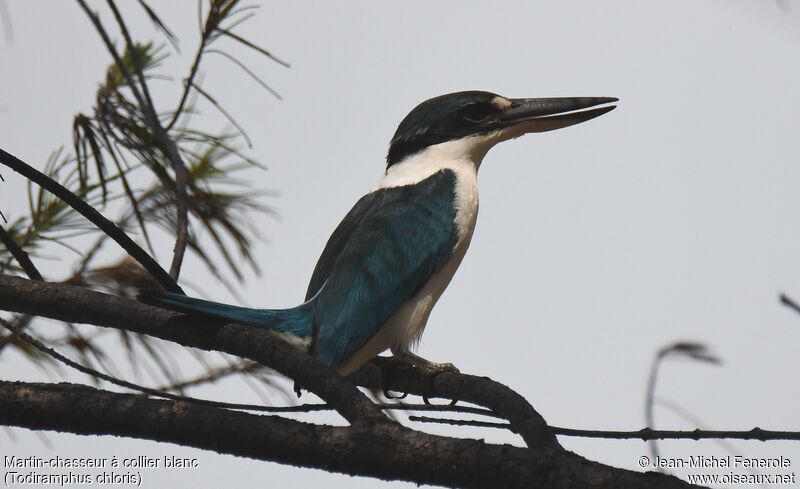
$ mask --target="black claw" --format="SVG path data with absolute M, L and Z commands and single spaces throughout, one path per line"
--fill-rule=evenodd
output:
M 405 399 L 407 396 L 408 398 L 408 392 L 403 392 L 401 395 L 392 397 L 392 399 Z
M 432 405 L 428 397 L 431 390 L 433 382 L 437 376 L 445 371 L 439 370 L 421 370 L 422 378 L 422 396 L 423 402 L 427 405 Z
M 422 378 L 422 391 L 421 393 L 424 404 L 431 405 L 429 394 L 432 389 L 432 385 L 436 377 L 441 374 L 450 371 L 446 370 L 423 370 L 420 371 Z M 449 405 L 452 406 L 456 405 L 459 399 L 455 398 L 450 400 Z
M 381 381 L 381 390 L 383 394 L 387 399 L 392 400 L 397 399 L 401 400 L 406 398 L 408 395 L 407 391 L 401 394 L 403 395 L 396 396 L 390 393 L 388 389 L 390 384 L 389 380 L 394 369 L 398 367 L 390 364 L 387 368 L 380 369 Z

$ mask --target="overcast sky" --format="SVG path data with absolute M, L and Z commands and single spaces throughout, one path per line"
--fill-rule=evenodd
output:
M 676 360 L 665 363 L 657 393 L 715 429 L 799 429 L 800 391 L 797 381 L 800 316 L 777 303 L 781 290 L 800 299 L 799 144 L 797 113 L 800 106 L 800 3 L 757 0 L 679 0 L 664 2 L 574 0 L 569 2 L 267 2 L 241 32 L 293 65 L 287 70 L 233 44 L 227 44 L 284 97 L 278 102 L 225 60 L 208 58 L 203 83 L 250 132 L 256 157 L 270 169 L 248 173 L 255 187 L 279 193 L 265 200 L 281 217 L 258 222 L 270 242 L 255 249 L 264 274 L 249 279 L 242 293 L 249 306 L 286 307 L 301 302 L 314 264 L 330 232 L 356 200 L 381 178 L 388 141 L 402 117 L 421 100 L 450 91 L 480 88 L 511 97 L 568 96 L 617 96 L 620 108 L 596 120 L 556 132 L 527 136 L 491 150 L 480 169 L 481 211 L 470 251 L 431 317 L 418 353 L 431 360 L 452 362 L 464 372 L 490 376 L 522 393 L 552 426 L 599 429 L 643 428 L 643 394 L 653 354 L 677 339 L 705 342 L 725 362 L 721 367 Z M 0 48 L 0 147 L 41 168 L 51 150 L 69 142 L 72 115 L 91 108 L 96 87 L 110 61 L 88 21 L 74 2 L 7 0 L 16 39 Z M 27 430 L 0 433 L 0 455 L 127 456 L 160 454 L 199 458 L 199 469 L 145 472 L 142 487 L 161 487 L 169 481 L 211 488 L 232 480 L 242 486 L 412 487 L 282 466 L 145 441 L 48 434 L 49 446 Z M 179 79 L 188 67 L 197 35 L 194 2 L 159 2 L 165 22 L 181 37 L 182 54 L 161 71 Z M 648 449 L 640 442 L 560 438 L 565 446 L 591 459 L 633 469 Z M 784 442 L 732 443 L 738 453 L 753 457 L 784 455 L 800 466 L 800 444 Z M 25 210 L 24 181 L 4 170 L 0 208 L 11 220 Z M 183 277 L 217 300 L 235 301 L 195 260 L 189 260 Z M 661 443 L 663 456 L 728 455 L 716 441 Z M 46 379 L 34 366 L 6 353 L 0 357 L 0 379 Z M 201 391 L 203 395 L 243 402 L 259 400 L 242 382 Z M 697 427 L 663 406 L 655 412 L 658 428 Z M 146 40 L 157 36 L 149 22 L 131 8 L 135 37 Z M 164 82 L 156 90 L 160 109 L 172 108 L 177 90 Z M 513 435 L 475 430 L 467 435 L 520 444 Z M 159 259 L 166 265 L 172 244 L 164 241 Z M 435 433 L 453 433 L 451 429 L 423 426 Z

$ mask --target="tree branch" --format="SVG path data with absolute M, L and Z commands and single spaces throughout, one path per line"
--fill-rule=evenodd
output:
M 351 423 L 391 423 L 380 410 L 353 385 L 312 357 L 296 349 L 267 331 L 233 324 L 220 325 L 146 305 L 137 301 L 65 284 L 41 283 L 16 277 L 0 275 L 0 310 L 28 313 L 74 323 L 82 323 L 127 330 L 202 349 L 222 351 L 258 362 L 288 376 L 326 401 Z
M 51 178 L 10 154 L 0 148 L 0 162 L 4 165 L 45 189 L 60 199 L 91 222 L 123 248 L 126 252 L 146 269 L 166 290 L 178 293 L 184 293 L 178 285 L 154 259 L 131 239 L 125 232 L 72 192 Z
M 20 247 L 9 234 L 1 224 L 0 226 L 0 240 L 25 272 L 30 279 L 42 281 L 44 280 L 41 274 L 31 260 L 27 252 Z
M 458 373 L 442 373 L 432 378 L 421 377 L 419 371 L 392 358 L 376 357 L 371 364 L 367 364 L 352 375 L 352 380 L 361 386 L 374 389 L 383 388 L 430 397 L 434 397 L 464 401 L 487 407 L 511 423 L 511 430 L 521 435 L 529 448 L 540 451 L 552 450 L 558 446 L 555 437 L 540 414 L 533 409 L 526 399 L 506 386 L 488 378 Z
M 532 449 L 493 445 L 481 441 L 439 437 L 411 430 L 385 419 L 380 409 L 344 379 L 309 356 L 262 330 L 232 324 L 217 326 L 126 299 L 64 284 L 44 283 L 0 275 L 0 309 L 133 331 L 199 348 L 219 350 L 254 360 L 273 368 L 307 386 L 352 423 L 349 427 L 318 426 L 272 416 L 260 416 L 179 401 L 163 401 L 101 391 L 81 386 L 0 382 L 0 423 L 37 429 L 50 429 L 81 434 L 112 434 L 166 441 L 233 454 L 348 473 L 460 487 L 529 487 L 534 484 L 549 487 L 585 487 L 588 480 L 596 487 L 690 487 L 682 481 L 668 476 L 631 472 L 588 461 L 559 447 L 541 418 L 521 396 L 491 379 L 458 374 L 442 374 L 428 382 L 420 378 L 417 371 L 386 358 L 377 362 L 393 373 L 384 379 L 392 389 L 423 392 L 439 397 L 458 398 L 487 406 L 510 421 Z M 371 364 L 354 377 L 367 386 L 379 385 L 380 370 Z
M 395 424 L 344 427 L 320 426 L 274 416 L 262 416 L 195 405 L 189 403 L 155 400 L 70 384 L 38 384 L 0 381 L 0 424 L 89 435 L 117 435 L 174 443 L 235 455 L 351 474 L 455 487 L 476 488 L 525 488 L 532 487 L 575 488 L 579 487 L 655 489 L 693 487 L 677 478 L 659 474 L 634 472 L 610 467 L 587 460 L 563 449 L 549 456 L 533 456 L 531 451 L 506 445 L 493 445 L 477 440 L 442 437 L 414 431 Z

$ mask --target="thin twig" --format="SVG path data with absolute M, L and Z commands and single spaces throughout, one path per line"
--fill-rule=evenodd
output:
M 166 290 L 178 293 L 184 293 L 178 285 L 154 259 L 140 247 L 120 228 L 101 214 L 93 207 L 59 183 L 12 155 L 0 149 L 0 162 L 56 196 L 95 225 L 117 243 L 133 258 L 145 268 Z
M 676 403 L 666 399 L 655 399 L 654 403 L 671 410 L 676 414 L 700 429 L 705 430 L 706 423 L 683 407 Z M 732 443 L 724 439 L 713 440 L 717 444 L 734 456 L 741 456 L 741 454 Z M 760 472 L 751 467 L 747 471 L 756 474 Z
M 281 407 L 260 406 L 256 405 L 221 402 L 178 395 L 143 386 L 123 380 L 114 377 L 83 365 L 70 359 L 45 345 L 40 341 L 24 333 L 7 321 L 0 318 L 0 323 L 14 334 L 43 353 L 55 359 L 61 363 L 87 375 L 92 376 L 118 386 L 130 389 L 150 395 L 162 398 L 220 408 L 270 412 L 307 412 L 321 410 L 333 409 L 326 404 L 317 404 Z
M 31 260 L 27 252 L 20 247 L 14 240 L 12 236 L 8 234 L 4 227 L 0 225 L 0 241 L 17 261 L 30 279 L 40 281 L 44 280 L 41 274 Z
M 646 429 L 655 429 L 654 416 L 654 398 L 659 369 L 664 355 L 664 348 L 658 352 L 653 360 L 649 374 L 647 383 L 644 408 L 645 410 L 645 423 Z M 651 456 L 654 460 L 659 459 L 659 452 L 657 443 L 654 438 L 649 445 Z M 663 472 L 663 468 L 659 467 L 656 469 Z
M 227 112 L 215 98 L 195 84 L 193 84 L 196 91 L 205 98 L 233 124 L 244 139 L 248 147 L 252 148 L 252 142 L 248 135 L 242 126 L 235 120 L 231 114 Z
M 155 250 L 150 239 L 148 232 L 135 195 L 125 175 L 125 171 L 122 166 L 120 159 L 122 155 L 120 152 L 120 158 L 117 157 L 117 152 L 105 132 L 100 131 L 103 143 L 105 144 L 106 150 L 111 156 L 120 177 L 124 192 L 127 196 L 146 244 L 152 255 L 155 256 Z
M 800 313 L 800 305 L 799 305 L 793 300 L 783 293 L 781 293 L 780 296 L 780 302 L 784 305 L 792 309 L 796 312 Z
M 2 21 L 5 37 L 5 41 L 7 45 L 11 45 L 14 41 L 14 35 L 13 26 L 9 10 L 5 0 L 0 0 L 0 18 Z
M 162 31 L 165 36 L 172 45 L 176 52 L 180 53 L 180 49 L 178 43 L 178 39 L 164 23 L 150 6 L 143 0 L 138 0 L 139 4 L 145 11 L 155 26 Z
M 381 409 L 390 410 L 441 412 L 447 412 L 473 414 L 503 419 L 500 415 L 488 409 L 483 408 L 459 405 L 443 404 L 410 404 L 388 403 L 377 404 Z
M 19 331 L 24 331 L 31 324 L 34 317 L 28 314 L 23 314 L 16 316 L 12 319 L 11 323 L 14 324 Z M 0 338 L 0 353 L 7 345 L 14 343 L 18 337 L 18 333 L 13 332 L 9 334 Z
M 786 431 L 766 430 L 756 427 L 749 430 L 654 430 L 646 428 L 634 431 L 616 430 L 589 430 L 555 427 L 550 428 L 557 435 L 591 438 L 618 439 L 639 439 L 643 440 L 666 439 L 688 439 L 692 440 L 711 439 L 734 439 L 766 441 L 771 440 L 800 440 L 800 432 Z
M 226 29 L 218 28 L 217 30 L 222 33 L 241 43 L 250 48 L 255 50 L 271 59 L 281 65 L 287 68 L 291 67 L 289 63 L 282 60 L 276 57 L 266 50 L 239 36 Z
M 243 63 L 233 56 L 226 52 L 214 49 L 210 49 L 206 52 L 211 55 L 211 53 L 220 55 L 228 59 L 235 64 L 265 89 L 279 100 L 283 100 L 282 96 L 259 77 Z
M 209 12 L 209 16 L 206 20 L 206 25 L 202 28 L 201 35 L 200 44 L 195 55 L 188 77 L 184 80 L 184 90 L 176 110 L 171 121 L 166 126 L 167 131 L 171 130 L 183 113 L 185 105 L 188 101 L 189 95 L 193 85 L 194 79 L 196 77 L 203 54 L 208 41 L 208 32 L 210 25 L 211 12 L 213 12 L 213 7 Z M 198 8 L 201 8 L 201 2 L 198 1 Z
M 645 402 L 645 416 L 647 429 L 654 429 L 654 399 L 657 380 L 660 366 L 664 359 L 672 357 L 676 357 L 718 365 L 722 364 L 720 359 L 713 355 L 709 349 L 705 344 L 693 341 L 679 341 L 674 343 L 667 345 L 658 350 L 654 358 L 651 368 L 648 381 Z M 656 439 L 652 439 L 650 444 L 651 454 L 654 460 L 660 457 Z M 657 467 L 658 471 L 664 472 L 663 467 Z
M 253 363 L 227 365 L 221 368 L 209 371 L 197 377 L 176 382 L 159 387 L 158 390 L 163 391 L 180 391 L 186 388 L 202 384 L 219 380 L 230 375 L 248 373 L 258 369 L 264 368 L 261 364 Z
M 294 412 L 299 413 L 331 410 L 334 408 L 328 404 L 305 404 L 294 406 L 267 406 L 238 403 L 221 402 L 173 394 L 164 391 L 182 388 L 212 380 L 231 373 L 244 373 L 264 366 L 256 363 L 224 369 L 178 384 L 174 384 L 160 388 L 150 388 L 126 381 L 92 369 L 72 360 L 34 338 L 20 331 L 18 327 L 0 318 L 0 323 L 12 332 L 12 336 L 17 336 L 47 355 L 61 363 L 80 372 L 122 387 L 159 397 L 221 408 L 280 413 Z M 448 405 L 381 403 L 376 406 L 383 410 L 401 410 L 469 413 L 497 417 L 496 413 L 486 409 L 467 406 Z M 510 427 L 509 423 L 497 423 L 474 421 L 450 420 L 445 419 L 410 416 L 410 420 L 415 421 L 490 427 Z
M 414 415 L 408 417 L 410 421 L 418 422 L 431 423 L 445 424 L 459 426 L 463 426 L 482 427 L 504 429 L 511 430 L 511 424 L 507 422 L 491 422 L 471 420 L 464 420 L 444 418 L 435 418 L 424 416 L 412 416 Z
M 660 439 L 687 439 L 691 440 L 712 439 L 733 439 L 767 441 L 776 440 L 800 440 L 800 432 L 787 431 L 765 430 L 757 427 L 750 430 L 655 430 L 647 428 L 632 431 L 620 430 L 590 430 L 556 427 L 548 427 L 555 435 L 590 438 L 615 439 L 640 439 L 644 441 Z M 444 418 L 435 418 L 420 416 L 409 416 L 409 420 L 419 422 L 445 424 L 451 425 L 495 428 L 511 430 L 511 425 L 507 423 L 490 422 Z
M 144 109 L 147 107 L 146 102 L 134 81 L 131 75 L 126 68 L 124 62 L 117 52 L 115 47 L 107 32 L 103 26 L 98 15 L 88 7 L 84 0 L 76 0 L 82 8 L 100 35 L 107 49 L 112 56 L 116 64 L 127 83 L 138 103 L 140 108 Z
M 185 164 L 182 159 L 175 143 L 161 124 L 159 119 L 142 70 L 142 64 L 138 59 L 138 53 L 125 23 L 113 0 L 106 0 L 126 41 L 128 50 L 131 54 L 135 71 L 144 96 L 144 101 L 140 96 L 136 98 L 146 116 L 146 120 L 165 155 L 169 160 L 175 174 L 175 188 L 177 217 L 176 222 L 176 240 L 173 251 L 173 258 L 170 268 L 170 276 L 177 282 L 188 242 L 188 176 Z M 112 43 L 108 40 L 106 44 L 129 85 L 135 86 L 131 76 L 127 71 Z M 91 15 L 93 23 L 105 41 L 108 36 L 96 15 Z M 84 0 L 78 0 L 84 6 Z
M 130 53 L 134 70 L 139 81 L 140 86 L 145 99 L 145 104 L 139 104 L 146 113 L 155 112 L 155 107 L 145 78 L 142 69 L 143 64 L 139 58 L 139 54 L 121 15 L 113 0 L 106 0 L 125 39 L 128 53 Z M 120 70 L 126 70 L 123 64 L 118 62 Z M 103 28 L 98 22 L 97 27 Z M 127 78 L 129 83 L 133 80 Z

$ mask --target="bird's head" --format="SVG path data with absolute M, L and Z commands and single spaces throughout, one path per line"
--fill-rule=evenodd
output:
M 467 152 L 473 160 L 479 163 L 491 147 L 498 143 L 527 133 L 548 131 L 565 127 L 589 120 L 612 110 L 616 107 L 608 104 L 619 100 L 612 97 L 526 98 L 510 99 L 493 93 L 481 91 L 462 91 L 434 97 L 419 104 L 403 119 L 391 141 L 387 157 L 387 169 L 408 157 L 435 145 L 451 142 L 459 142 L 459 151 Z M 600 105 L 604 106 L 585 110 Z

